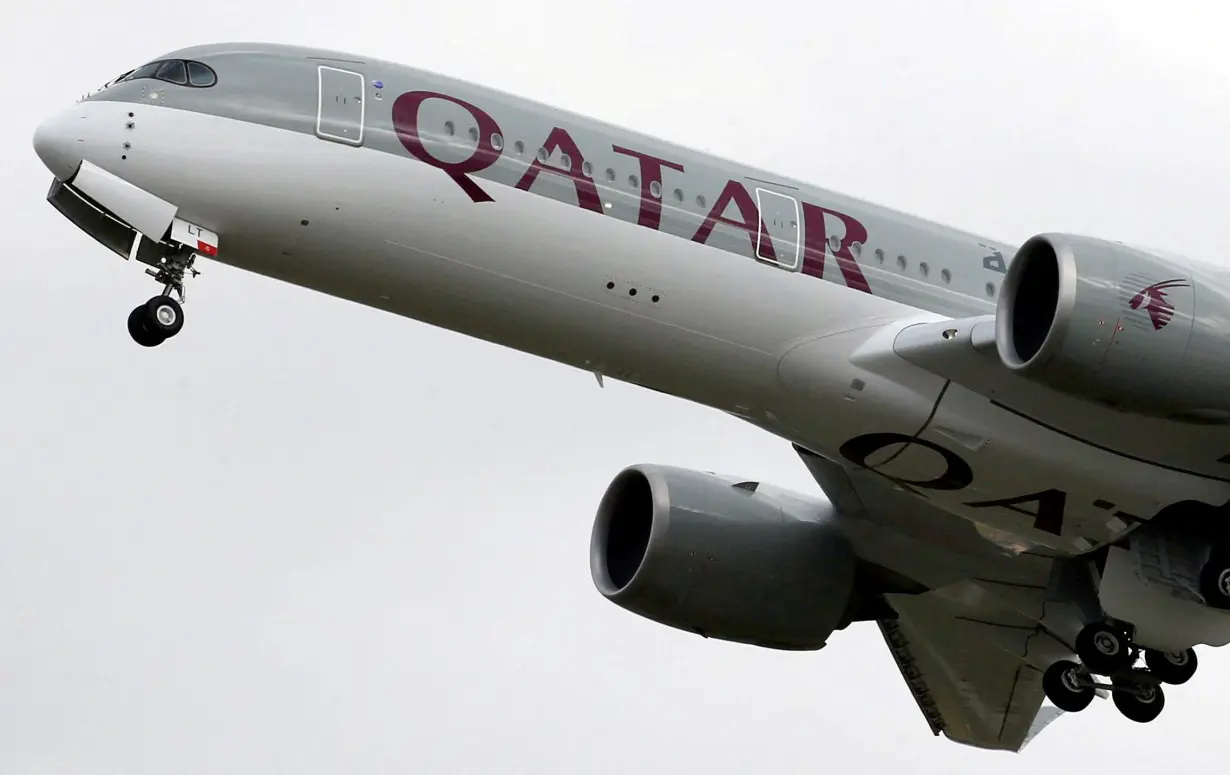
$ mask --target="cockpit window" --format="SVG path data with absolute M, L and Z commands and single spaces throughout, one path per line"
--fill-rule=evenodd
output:
M 178 85 L 206 88 L 216 84 L 217 78 L 213 69 L 201 62 L 173 59 L 175 60 L 160 60 L 146 64 L 119 79 L 121 81 L 128 81 L 145 78 L 151 78 Z
M 153 76 L 157 79 L 180 85 L 186 85 L 188 82 L 187 71 L 185 63 L 180 60 L 169 60 L 164 63 Z
M 134 70 L 125 76 L 122 80 L 130 80 L 142 78 L 152 78 L 155 74 L 162 63 L 160 62 L 153 62 L 142 66 Z
M 202 63 L 194 61 L 187 61 L 186 65 L 187 67 L 189 82 L 192 86 L 203 88 L 213 86 L 216 82 L 216 76 L 213 70 Z

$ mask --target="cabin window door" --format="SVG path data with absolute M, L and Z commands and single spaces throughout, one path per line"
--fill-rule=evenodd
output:
M 362 73 L 321 65 L 318 69 L 318 108 L 315 134 L 322 139 L 360 147 L 363 141 L 365 118 L 365 82 Z
M 759 230 L 756 241 L 756 257 L 763 261 L 774 263 L 784 269 L 797 270 L 800 265 L 800 210 L 798 202 L 793 196 L 757 187 L 756 196 L 759 214 L 763 228 Z

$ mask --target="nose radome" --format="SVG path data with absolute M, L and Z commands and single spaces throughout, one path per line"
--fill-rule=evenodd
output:
M 62 181 L 69 180 L 76 172 L 81 162 L 84 149 L 84 134 L 82 130 L 85 119 L 80 110 L 68 109 L 48 118 L 39 125 L 34 133 L 33 142 L 34 149 L 44 164 L 56 178 Z

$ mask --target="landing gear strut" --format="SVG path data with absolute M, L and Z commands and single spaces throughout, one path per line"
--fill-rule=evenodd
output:
M 129 314 L 127 324 L 130 335 L 136 343 L 144 347 L 154 347 L 179 333 L 184 323 L 182 304 L 185 299 L 184 282 L 186 275 L 196 277 L 200 273 L 193 268 L 196 253 L 182 250 L 163 257 L 157 269 L 147 269 L 147 273 L 163 284 L 163 292 L 136 308 Z M 179 298 L 172 298 L 172 292 Z

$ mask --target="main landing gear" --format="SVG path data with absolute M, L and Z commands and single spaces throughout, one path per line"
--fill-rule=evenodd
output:
M 1098 690 L 1109 690 L 1115 705 L 1124 716 L 1133 721 L 1147 723 L 1157 718 L 1165 706 L 1165 697 L 1162 684 L 1180 685 L 1191 679 L 1197 668 L 1197 658 L 1193 649 L 1171 653 L 1140 649 L 1133 643 L 1128 629 L 1112 622 L 1093 622 L 1083 628 L 1076 639 L 1075 650 L 1082 663 L 1064 660 L 1054 663 L 1044 672 L 1042 684 L 1045 694 L 1058 709 L 1070 712 L 1078 712 L 1088 707 Z M 1142 653 L 1147 667 L 1135 667 Z M 1095 676 L 1109 677 L 1109 683 L 1099 682 Z
M 1213 549 L 1208 560 L 1202 567 L 1199 579 L 1199 589 L 1202 596 L 1210 607 L 1222 610 L 1230 610 L 1230 549 L 1218 547 Z
M 154 347 L 179 333 L 184 323 L 182 304 L 185 300 L 184 281 L 186 275 L 196 276 L 200 273 L 194 269 L 195 253 L 183 250 L 163 257 L 158 269 L 146 269 L 147 273 L 163 284 L 163 292 L 131 311 L 127 322 L 129 334 L 136 343 L 145 347 Z M 172 298 L 172 292 L 179 298 Z

